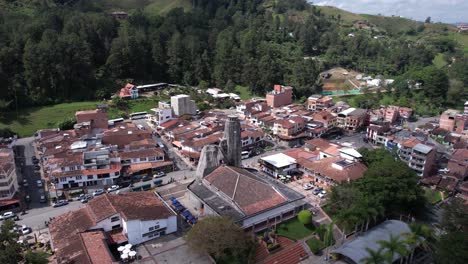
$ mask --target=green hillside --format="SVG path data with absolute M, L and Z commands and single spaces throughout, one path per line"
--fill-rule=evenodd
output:
M 163 14 L 174 8 L 181 7 L 186 11 L 191 8 L 191 0 L 118 0 L 120 1 L 112 0 L 101 0 L 97 2 L 99 4 L 101 1 L 102 7 L 106 10 L 112 10 L 110 11 L 120 10 L 129 11 L 139 9 L 143 9 L 146 13 L 151 14 Z
M 322 13 L 328 16 L 337 18 L 339 14 L 341 18 L 341 21 L 345 24 L 347 24 L 352 25 L 355 21 L 360 20 L 366 20 L 363 16 L 337 8 L 338 7 L 328 6 L 316 6 Z

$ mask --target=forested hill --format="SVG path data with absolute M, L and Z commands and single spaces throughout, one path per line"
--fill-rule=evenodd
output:
M 107 98 L 126 82 L 131 81 L 138 84 L 148 82 L 166 82 L 190 85 L 217 86 L 230 90 L 237 85 L 247 86 L 255 93 L 262 94 L 276 83 L 280 83 L 294 86 L 297 99 L 320 91 L 319 72 L 323 69 L 339 65 L 371 74 L 405 78 L 420 78 L 437 77 L 419 96 L 439 105 L 448 103 L 456 105 L 462 96 L 468 80 L 458 76 L 466 69 L 466 60 L 457 43 L 442 40 L 421 42 L 410 38 L 393 35 L 377 39 L 372 31 L 356 30 L 342 24 L 340 18 L 324 14 L 319 8 L 310 5 L 304 0 L 173 0 L 96 0 L 0 0 L 0 85 L 3 91 L 0 95 L 0 109 L 14 108 L 16 101 L 20 107 L 90 99 Z M 450 61 L 454 73 L 431 66 L 436 54 L 443 54 L 446 61 Z M 129 19 L 114 19 L 109 11 L 124 10 L 129 12 Z M 400 90 L 404 90 L 407 81 L 400 81 Z M 449 84 L 447 74 L 457 82 Z M 348 37 L 350 31 L 354 32 L 355 37 Z

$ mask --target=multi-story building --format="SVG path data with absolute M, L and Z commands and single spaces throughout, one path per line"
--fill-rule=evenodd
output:
M 290 104 L 294 101 L 292 101 L 293 92 L 293 88 L 289 86 L 275 85 L 274 86 L 274 90 L 270 92 L 266 95 L 266 98 L 268 106 L 272 107 L 276 107 L 285 106 Z
M 448 109 L 441 114 L 439 121 L 439 127 L 448 131 L 453 132 L 455 127 L 455 120 L 457 116 L 461 115 L 461 113 L 459 110 L 449 109 Z
M 419 139 L 413 137 L 401 142 L 398 146 L 398 154 L 401 160 L 408 164 L 408 166 L 416 172 L 418 176 L 422 176 L 423 177 L 428 176 L 433 165 L 434 165 L 436 153 L 436 149 L 433 147 L 422 143 Z
M 465 180 L 468 176 L 468 149 L 456 149 L 452 154 L 448 162 L 448 166 L 447 167 L 449 170 L 449 174 L 454 176 L 461 180 Z
M 358 130 L 361 126 L 363 126 L 366 118 L 367 112 L 365 109 L 362 109 L 350 108 L 338 113 L 337 118 L 337 126 L 345 130 L 346 131 L 354 132 Z
M 305 126 L 305 122 L 304 118 L 296 116 L 297 117 L 292 117 L 285 119 L 275 121 L 272 130 L 273 134 L 276 135 L 286 137 L 290 137 L 296 135 L 304 130 Z
M 173 112 L 171 106 L 171 105 L 166 102 L 159 102 L 158 107 L 159 108 L 154 108 L 150 110 L 154 112 L 154 114 L 149 117 L 149 121 L 154 125 L 157 127 L 158 126 L 172 119 L 173 119 Z
M 127 243 L 136 245 L 177 231 L 177 214 L 164 202 L 152 192 L 132 192 L 123 194 L 104 194 L 89 201 L 85 207 L 66 213 L 54 218 L 49 225 L 49 230 L 51 238 L 51 245 L 56 257 L 56 262 L 60 264 L 69 263 L 91 264 L 96 263 L 118 263 L 119 259 L 115 258 L 109 248 L 114 248 Z
M 323 97 L 319 95 L 313 95 L 315 96 L 310 96 L 307 101 L 307 109 L 312 111 L 316 111 L 318 112 L 326 110 L 334 105 L 332 97 L 328 96 L 325 96 Z
M 137 87 L 135 85 L 128 83 L 124 86 L 126 87 L 121 88 L 118 94 L 119 97 L 125 99 L 135 99 L 139 97 L 139 95 Z
M 99 187 L 114 185 L 115 181 L 120 175 L 122 165 L 119 157 L 116 152 L 112 152 L 108 149 L 104 149 L 102 150 L 95 150 L 82 152 L 72 153 L 59 158 L 52 158 L 47 160 L 44 164 L 45 171 L 55 185 L 55 189 L 85 188 L 88 186 L 101 186 Z
M 180 95 L 172 96 L 171 99 L 171 106 L 175 115 L 177 116 L 190 115 L 195 115 L 196 113 L 196 106 L 195 102 L 191 99 L 189 95 L 179 94 Z
M 18 184 L 14 154 L 13 150 L 9 148 L 2 148 L 0 151 L 0 200 L 5 200 L 12 199 L 14 195 L 18 189 Z
M 390 129 L 390 122 L 386 121 L 380 122 L 376 121 L 378 122 L 374 122 L 367 127 L 366 135 L 367 141 L 368 139 L 370 143 L 378 145 L 385 145 L 387 141 L 387 138 L 386 134 Z
M 108 117 L 106 107 L 101 107 L 97 108 L 99 109 L 83 111 L 79 111 L 75 113 L 77 124 L 84 123 L 88 123 L 91 129 L 97 128 L 102 129 L 107 129 L 108 127 Z

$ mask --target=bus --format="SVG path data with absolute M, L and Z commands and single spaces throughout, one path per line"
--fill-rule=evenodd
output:
M 131 120 L 142 119 L 146 118 L 147 114 L 147 112 L 138 112 L 130 114 L 130 118 Z
M 241 158 L 244 159 L 248 159 L 250 156 L 250 151 L 242 151 L 241 154 Z

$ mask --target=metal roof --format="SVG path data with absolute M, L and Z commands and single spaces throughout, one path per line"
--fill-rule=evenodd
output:
M 409 225 L 401 221 L 395 220 L 388 220 L 373 228 L 369 231 L 363 234 L 344 244 L 331 252 L 342 255 L 348 258 L 357 264 L 365 263 L 363 259 L 369 256 L 369 254 L 366 249 L 367 248 L 375 251 L 379 250 L 381 245 L 377 242 L 383 240 L 388 241 L 391 235 L 400 237 L 400 240 L 404 239 L 402 236 L 403 233 L 407 233 L 411 232 Z M 393 261 L 399 259 L 399 255 L 395 254 L 393 257 Z
M 278 153 L 278 154 L 267 156 L 260 159 L 262 160 L 276 167 L 276 168 L 280 168 L 291 165 L 296 163 L 296 160 L 293 158 L 287 155 L 282 153 Z
M 432 149 L 433 148 L 429 146 L 424 144 L 418 143 L 419 144 L 415 145 L 413 149 L 417 151 L 421 152 L 425 154 L 429 153 Z

